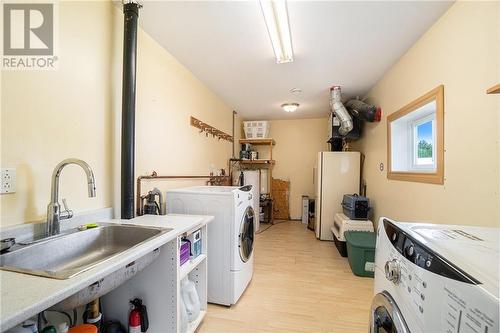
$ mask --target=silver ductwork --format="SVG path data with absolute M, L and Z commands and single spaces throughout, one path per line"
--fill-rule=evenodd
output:
M 347 110 L 343 104 L 341 100 L 341 91 L 340 86 L 333 86 L 330 90 L 330 104 L 331 110 L 338 119 L 339 119 L 340 123 L 339 134 L 343 136 L 347 135 L 353 128 L 353 123 L 352 118 Z
M 352 115 L 356 117 L 360 117 L 365 120 L 371 122 L 379 122 L 381 119 L 381 108 L 373 105 L 367 104 L 362 101 L 356 99 L 352 99 L 345 103 L 346 107 Z

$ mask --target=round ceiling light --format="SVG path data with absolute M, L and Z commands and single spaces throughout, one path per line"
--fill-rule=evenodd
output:
M 286 112 L 292 112 L 296 111 L 299 106 L 299 104 L 297 103 L 285 103 L 281 105 L 282 109 Z

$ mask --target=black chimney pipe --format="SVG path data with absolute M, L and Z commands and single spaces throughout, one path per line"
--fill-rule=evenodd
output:
M 121 219 L 130 219 L 134 217 L 134 193 L 135 143 L 135 111 L 136 89 L 136 64 L 137 42 L 137 33 L 138 17 L 140 5 L 135 0 L 130 0 L 124 3 L 124 32 L 123 55 L 123 75 L 122 98 L 122 131 L 121 154 Z

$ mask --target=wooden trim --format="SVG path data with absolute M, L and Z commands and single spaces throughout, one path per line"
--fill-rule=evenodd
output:
M 435 173 L 429 173 L 395 172 L 388 172 L 387 178 L 393 180 L 416 182 L 436 184 L 444 184 L 443 177 L 440 177 L 437 172 Z
M 275 140 L 271 138 L 263 138 L 261 139 L 240 139 L 239 142 L 241 144 L 247 143 L 255 145 L 275 145 Z
M 240 160 L 240 163 L 245 164 L 265 164 L 274 165 L 275 163 L 275 161 L 273 160 L 262 159 L 259 159 L 255 160 Z
M 486 93 L 489 94 L 500 94 L 500 83 L 497 84 L 493 86 L 488 89 L 487 89 Z
M 393 180 L 409 181 L 436 184 L 444 184 L 444 86 L 441 85 L 423 95 L 387 117 L 387 166 L 388 164 L 387 178 Z M 431 173 L 417 172 L 400 172 L 392 171 L 391 132 L 391 122 L 392 122 L 408 114 L 433 100 L 436 100 L 436 172 Z

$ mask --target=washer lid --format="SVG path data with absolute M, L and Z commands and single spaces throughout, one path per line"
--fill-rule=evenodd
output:
M 500 243 L 500 228 L 464 226 L 456 225 L 443 225 L 416 223 L 393 222 L 400 228 L 438 254 L 445 258 L 455 265 L 481 282 L 484 288 L 498 300 L 499 295 Z

